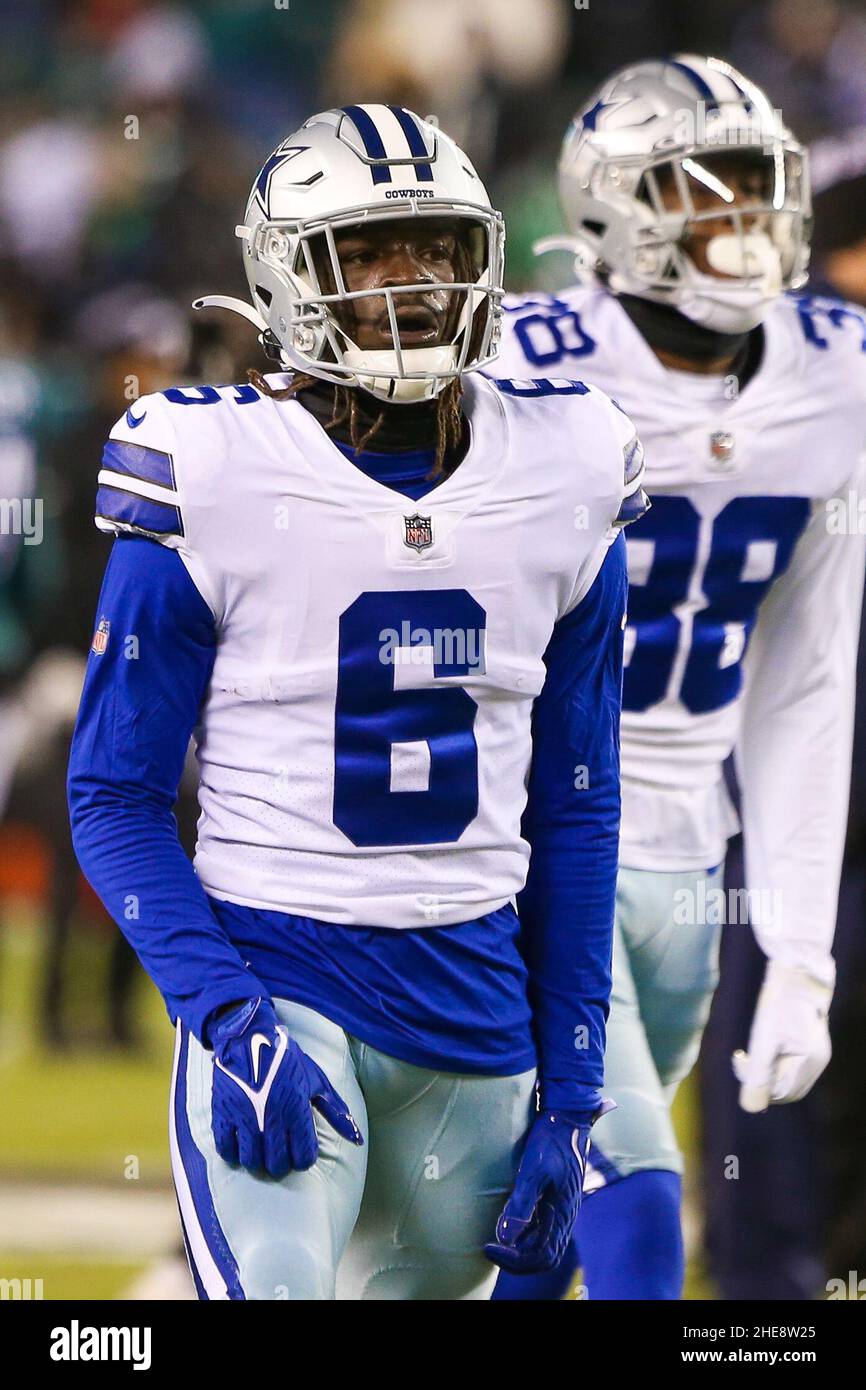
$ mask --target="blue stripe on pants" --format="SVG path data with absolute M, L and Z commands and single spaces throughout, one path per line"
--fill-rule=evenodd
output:
M 179 1022 L 172 1104 L 172 1161 L 186 1245 L 196 1288 L 208 1299 L 223 1297 L 233 1300 L 245 1300 L 237 1265 L 218 1219 L 212 1200 L 205 1159 L 192 1138 L 187 1111 L 187 1065 L 189 1053 L 189 1031 Z

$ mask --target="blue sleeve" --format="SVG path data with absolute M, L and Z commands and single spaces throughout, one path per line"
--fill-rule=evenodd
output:
M 611 982 L 611 963 L 620 817 L 619 722 L 621 709 L 623 624 L 627 592 L 625 541 L 621 534 L 611 547 L 593 585 L 581 603 L 557 624 L 545 655 L 547 678 L 533 710 L 533 756 L 523 832 L 532 847 L 527 885 L 518 902 L 529 973 L 543 1107 L 593 1114 L 599 1103 Z
M 208 1014 L 226 1003 L 269 993 L 247 968 L 222 930 L 178 838 L 173 807 L 191 733 L 210 680 L 216 648 L 215 622 L 177 552 L 148 539 L 129 537 L 114 541 L 99 601 L 97 638 L 90 654 L 70 757 L 68 792 L 74 847 L 83 871 L 163 995 L 172 1020 L 181 1017 L 195 1035 L 203 1040 Z

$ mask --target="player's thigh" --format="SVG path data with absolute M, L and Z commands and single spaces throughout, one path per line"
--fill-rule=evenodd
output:
M 621 869 L 618 888 L 622 924 L 643 1022 L 659 1075 L 670 1100 L 676 1088 L 695 1063 L 717 983 L 720 927 L 713 919 L 716 895 L 722 890 L 722 868 L 707 871 L 664 873 Z
M 641 1012 L 618 905 L 614 936 L 611 1004 L 607 1027 L 604 1094 L 614 1100 L 617 1108 L 601 1118 L 593 1128 L 585 1186 L 587 1194 L 639 1171 L 659 1168 L 681 1172 L 682 1164 L 664 1088 L 654 1061 Z
M 179 1025 L 171 1103 L 171 1142 L 172 1166 L 190 1263 L 200 1297 L 210 1299 L 333 1299 L 336 1269 L 357 1216 L 363 1189 L 367 1150 L 346 1142 L 314 1111 L 320 1154 L 315 1166 L 304 1172 L 291 1172 L 281 1182 L 225 1163 L 216 1152 L 211 1129 L 212 1055 Z M 367 1129 L 366 1113 L 346 1035 L 339 1027 L 307 1008 L 276 999 L 276 1014 L 302 1049 L 317 1061 L 352 1111 L 365 1137 Z
M 338 1277 L 338 1297 L 350 1299 L 489 1299 L 497 1272 L 482 1254 L 483 1244 L 493 1238 L 496 1222 L 511 1189 L 534 1103 L 534 1072 L 512 1077 L 459 1076 L 429 1071 L 403 1063 L 358 1044 L 358 1069 L 368 1108 L 370 1134 L 367 1181 L 359 1219 Z

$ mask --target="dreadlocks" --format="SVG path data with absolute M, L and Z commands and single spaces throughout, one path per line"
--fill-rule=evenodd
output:
M 451 472 L 459 459 L 458 450 L 463 437 L 463 420 L 461 406 L 463 388 L 459 378 L 450 381 L 436 399 L 436 451 L 434 465 L 428 477 L 431 481 Z M 376 437 L 386 418 L 384 407 L 370 422 L 366 416 L 359 398 L 359 388 L 336 386 L 334 390 L 334 405 L 331 420 L 324 426 L 329 433 L 347 425 L 351 444 L 357 455 L 365 450 Z M 308 373 L 295 373 L 287 387 L 274 389 L 258 369 L 250 369 L 247 373 L 248 380 L 261 393 L 276 400 L 287 401 L 307 390 L 321 388 L 322 382 Z M 412 408 L 400 406 L 400 411 Z

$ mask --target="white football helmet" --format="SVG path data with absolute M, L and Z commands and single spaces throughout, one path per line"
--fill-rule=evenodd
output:
M 460 373 L 482 367 L 495 357 L 500 333 L 504 267 L 504 224 L 467 156 L 441 130 L 400 106 L 356 105 L 315 114 L 271 154 L 254 182 L 242 226 L 238 226 L 253 305 L 221 295 L 195 300 L 194 307 L 215 306 L 235 309 L 259 328 L 264 348 L 290 370 L 301 370 L 335 384 L 360 386 L 382 400 L 408 402 L 432 398 Z M 436 281 L 356 291 L 347 291 L 334 237 L 342 229 L 409 217 L 454 221 L 466 251 L 467 277 L 452 284 Z M 433 347 L 402 347 L 395 307 L 401 295 L 440 292 L 455 296 L 450 341 Z M 362 350 L 351 336 L 351 302 L 370 296 L 385 297 L 394 350 Z
M 741 333 L 759 324 L 769 303 L 784 290 L 800 288 L 807 279 L 811 211 L 807 156 L 761 90 L 721 60 L 682 54 L 671 60 L 642 62 L 620 70 L 595 91 L 566 134 L 559 166 L 560 197 L 571 237 L 546 239 L 537 249 L 573 249 L 579 273 L 599 275 L 615 293 L 628 293 L 669 305 L 696 322 L 723 333 Z M 725 219 L 728 228 L 706 241 L 706 261 L 715 274 L 699 269 L 688 250 L 688 239 L 698 224 Z M 725 178 L 732 158 L 748 159 L 756 196 L 741 204 Z M 694 196 L 699 187 L 701 208 L 696 208 Z

